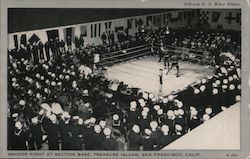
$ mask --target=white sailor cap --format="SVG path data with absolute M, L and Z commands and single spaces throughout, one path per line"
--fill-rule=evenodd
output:
M 218 85 L 216 83 L 212 83 L 213 87 L 217 87 Z
M 155 97 L 151 99 L 152 102 L 156 102 L 157 101 L 157 97 L 156 99 Z
M 202 79 L 201 81 L 204 85 L 207 81 L 206 79 Z
M 240 89 L 241 89 L 241 85 L 238 85 L 237 88 Z
M 140 127 L 139 126 L 135 124 L 132 128 L 132 129 L 135 133 L 139 133 L 140 131 Z
M 90 121 L 93 125 L 96 121 L 96 118 L 92 117 L 91 116 Z
M 140 104 L 145 102 L 144 99 L 140 98 L 142 99 L 139 99 L 138 101 Z
M 150 93 L 149 95 L 149 99 L 150 99 L 154 98 L 154 94 Z
M 165 133 L 169 132 L 169 126 L 167 125 L 162 125 L 161 130 L 163 130 L 161 131 Z
M 221 84 L 221 81 L 220 80 L 216 80 L 215 82 L 217 85 Z
M 150 129 L 146 129 L 144 130 L 145 134 L 149 135 L 147 136 L 151 135 L 152 131 Z
M 174 115 L 178 116 L 179 115 L 179 111 L 178 110 L 174 110 Z
M 148 93 L 145 93 L 145 91 L 142 95 L 142 96 L 144 99 L 148 99 Z
M 63 119 L 68 118 L 68 119 L 72 117 L 70 116 L 69 112 L 65 111 L 61 114 L 63 115 L 61 116 Z
M 201 80 L 199 80 L 195 83 L 200 84 L 201 82 Z
M 38 73 L 34 76 L 36 76 L 36 78 L 40 78 L 40 74 Z
M 116 114 L 113 115 L 113 120 L 118 120 L 119 118 L 120 117 Z
M 228 80 L 226 79 L 224 79 L 223 82 L 224 84 L 228 84 Z
M 106 125 L 106 121 L 102 120 L 100 120 L 99 125 L 103 128 L 105 128 Z
M 158 127 L 158 123 L 156 121 L 152 121 L 150 122 L 150 126 L 152 129 L 156 129 Z
M 235 99 L 237 102 L 240 101 L 241 97 L 242 96 L 238 95 L 235 97 Z
M 184 110 L 182 109 L 178 109 L 179 115 L 184 115 Z
M 84 125 L 82 124 L 84 123 L 82 118 L 79 118 L 78 120 L 78 124 L 80 125 Z
M 55 78 L 56 76 L 54 72 L 53 74 L 52 72 L 51 77 Z
M 160 106 L 159 105 L 154 105 L 153 109 L 154 108 L 157 112 L 160 108 Z
M 175 98 L 174 97 L 173 95 L 169 95 L 168 98 L 169 101 L 171 101 Z
M 214 77 L 210 75 L 206 77 L 209 79 L 212 79 Z
M 89 103 L 85 103 L 84 105 L 85 107 L 89 107 L 91 105 Z
M 147 112 L 148 113 L 149 112 L 149 108 L 147 107 L 143 107 L 143 111 Z
M 87 125 L 91 123 L 90 120 L 91 119 L 86 119 L 84 122 L 85 125 Z
M 100 125 L 96 125 L 94 126 L 94 130 L 96 133 L 100 133 L 101 131 L 101 126 Z
M 37 117 L 33 117 L 31 120 L 32 123 L 37 124 L 38 122 L 38 117 L 36 116 Z
M 196 94 L 200 93 L 200 90 L 196 88 L 195 90 L 194 88 L 194 93 Z
M 131 101 L 130 103 L 130 107 L 134 109 L 136 108 L 137 104 L 135 101 Z
M 63 85 L 61 84 L 63 83 L 59 81 L 57 84 L 59 86 Z
M 231 84 L 230 83 L 229 90 L 234 90 L 235 89 L 235 85 Z
M 191 110 L 191 115 L 192 115 L 196 116 L 198 113 L 199 112 L 195 109 Z
M 178 124 L 177 125 L 176 123 L 175 128 L 177 131 L 182 131 L 182 126 Z
M 234 74 L 233 77 L 235 79 L 237 79 L 238 78 L 236 74 Z
M 147 117 L 148 113 L 147 111 L 143 110 L 141 113 L 141 114 L 143 117 Z
M 206 121 L 210 119 L 210 116 L 208 114 L 204 114 L 203 117 L 204 121 Z
M 162 115 L 163 113 L 163 109 L 159 109 L 157 112 L 158 115 Z
M 50 116 L 50 120 L 53 122 L 57 121 L 56 120 L 56 115 L 55 114 L 51 114 Z
M 200 89 L 203 93 L 206 88 L 205 85 L 201 85 L 200 88 Z
M 19 104 L 23 106 L 27 103 L 23 100 L 20 100 L 19 103 Z
M 40 79 L 43 80 L 44 80 L 44 76 L 41 76 Z
M 19 121 L 18 120 L 15 124 L 15 127 L 20 130 L 20 128 L 21 130 L 23 126 L 21 122 Z
M 163 102 L 164 104 L 168 103 L 168 98 L 163 98 Z
M 214 95 L 218 94 L 218 89 L 216 89 L 214 88 L 212 92 L 213 92 L 213 96 Z
M 109 128 L 105 128 L 103 131 L 104 135 L 106 136 L 110 136 L 111 134 L 111 129 Z
M 233 81 L 233 77 L 231 76 L 229 76 L 228 79 L 228 81 L 231 81 L 229 82 Z
M 205 110 L 206 114 L 210 115 L 212 112 L 212 108 L 206 108 Z
M 168 110 L 167 113 L 168 117 L 172 117 L 174 114 L 174 112 L 172 110 Z
M 14 118 L 18 117 L 18 113 L 13 113 L 12 116 Z

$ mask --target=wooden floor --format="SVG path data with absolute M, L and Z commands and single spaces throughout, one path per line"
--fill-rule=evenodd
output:
M 157 95 L 159 92 L 159 69 L 164 67 L 163 62 L 158 62 L 158 57 L 149 56 L 138 59 L 118 64 L 108 67 L 106 78 L 114 80 L 116 79 L 134 87 L 136 87 L 148 92 L 151 92 Z M 174 69 L 169 72 L 168 75 L 165 75 L 166 69 L 164 70 L 163 85 L 163 95 L 169 94 L 173 91 L 184 88 L 185 84 L 190 84 L 194 82 L 207 76 L 212 74 L 214 70 L 213 67 L 196 64 L 189 62 L 180 62 L 179 67 L 180 65 L 180 77 L 176 77 L 176 70 Z

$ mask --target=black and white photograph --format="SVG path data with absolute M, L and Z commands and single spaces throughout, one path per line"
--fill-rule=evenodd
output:
M 8 63 L 7 71 L 8 87 L 7 146 L 8 150 L 77 150 L 152 151 L 179 149 L 240 149 L 240 111 L 241 89 L 241 9 L 170 9 L 156 8 L 152 9 L 144 8 L 8 8 Z
M 0 7 L 0 36 L 1 40 L 0 69 L 0 130 L 0 158 L 133 158 L 200 159 L 250 159 L 249 143 L 250 135 L 250 92 L 249 36 L 247 15 L 250 15 L 250 2 L 246 0 L 207 1 L 193 0 L 183 0 L 179 2 L 172 0 L 135 0 L 127 1 L 99 0 L 65 1 L 53 0 L 35 1 L 25 0 L 21 3 L 15 0 L 2 0 Z

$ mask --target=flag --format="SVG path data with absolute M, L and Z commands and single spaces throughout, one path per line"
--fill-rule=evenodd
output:
M 201 23 L 206 23 L 208 21 L 209 17 L 209 12 L 207 11 L 203 11 L 200 13 L 200 17 L 199 18 Z
M 212 12 L 212 22 L 218 22 L 219 19 L 221 15 L 221 12 Z
M 33 34 L 29 40 L 28 40 L 31 45 L 34 43 L 36 43 L 41 39 L 35 34 Z
M 233 20 L 236 20 L 236 18 L 232 16 L 232 14 L 233 13 L 229 12 L 227 17 L 224 18 L 227 20 L 228 24 L 231 24 Z

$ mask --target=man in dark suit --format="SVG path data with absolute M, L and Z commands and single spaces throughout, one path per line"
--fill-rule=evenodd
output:
M 102 143 L 102 150 L 111 150 L 115 151 L 113 150 L 118 150 L 118 144 L 116 140 L 112 137 L 111 136 L 111 129 L 107 128 L 106 128 L 103 130 L 105 137 Z
M 140 149 L 140 147 L 142 140 L 140 133 L 140 127 L 138 125 L 134 125 L 128 136 L 128 138 L 129 142 L 128 140 L 129 147 L 128 145 L 128 150 L 137 151 L 141 150 Z

